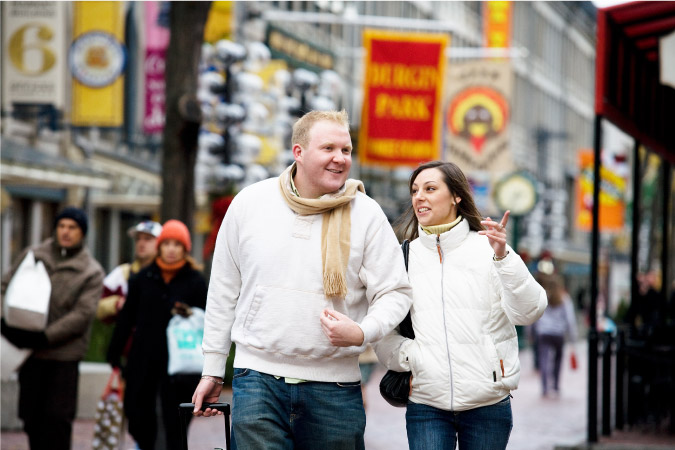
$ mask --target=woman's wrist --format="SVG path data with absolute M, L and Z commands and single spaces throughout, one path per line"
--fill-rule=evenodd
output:
M 223 378 L 209 375 L 203 375 L 201 378 L 201 379 L 210 381 L 211 382 L 215 384 L 222 385 L 224 384 Z
M 498 256 L 497 257 L 496 252 L 493 257 L 493 261 L 500 261 L 506 258 L 506 255 L 507 257 L 509 253 L 508 249 L 503 256 Z

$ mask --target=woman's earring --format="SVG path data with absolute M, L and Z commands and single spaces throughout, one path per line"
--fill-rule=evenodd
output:
M 456 203 L 454 202 L 452 202 L 452 206 L 456 206 Z

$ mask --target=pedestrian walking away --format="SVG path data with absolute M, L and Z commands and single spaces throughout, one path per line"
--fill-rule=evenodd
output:
M 564 344 L 566 340 L 574 345 L 577 339 L 577 329 L 576 318 L 572 299 L 564 288 L 562 278 L 558 273 L 538 273 L 536 278 L 546 291 L 548 302 L 548 307 L 541 318 L 533 324 L 537 342 L 537 348 L 542 389 L 542 396 L 556 398 L 560 397 L 560 377 Z M 572 356 L 577 357 L 573 349 Z
M 185 224 L 176 220 L 170 220 L 165 223 L 157 240 L 158 255 L 152 263 L 130 278 L 127 299 L 119 314 L 107 356 L 112 367 L 121 367 L 126 384 L 124 394 L 124 411 L 128 421 L 129 432 L 141 449 L 150 450 L 158 447 L 156 400 L 159 393 L 167 449 L 181 449 L 178 409 L 179 404 L 190 400 L 194 387 L 199 382 L 199 373 L 169 376 L 168 369 L 169 356 L 167 338 L 167 326 L 175 314 L 190 317 L 193 308 L 205 308 L 206 298 L 206 282 L 197 265 L 189 255 L 191 248 L 190 234 Z M 131 335 L 131 344 L 127 357 L 123 358 L 125 347 Z
M 410 310 L 415 339 L 407 339 L 395 330 L 374 346 L 378 357 L 391 371 L 412 372 L 411 388 L 406 411 L 406 424 L 409 447 L 413 450 L 453 449 L 457 443 L 460 450 L 489 449 L 505 449 L 513 424 L 509 392 L 517 388 L 520 374 L 517 334 L 514 325 L 529 325 L 542 315 L 546 307 L 546 296 L 542 287 L 536 282 L 519 256 L 506 242 L 507 211 L 499 221 L 482 217 L 476 208 L 468 181 L 457 165 L 447 162 L 434 161 L 419 166 L 410 177 L 411 206 L 399 223 L 405 238 L 410 239 L 408 272 L 413 291 L 413 302 Z
M 2 282 L 2 295 L 4 299 L 7 286 L 18 266 L 29 250 L 33 251 L 36 260 L 43 262 L 51 282 L 48 319 L 45 331 L 29 331 L 9 326 L 2 319 L 2 334 L 15 346 L 32 350 L 32 354 L 19 370 L 19 416 L 23 421 L 24 430 L 28 436 L 30 448 L 34 450 L 48 449 L 67 450 L 71 448 L 72 426 L 76 413 L 79 372 L 78 365 L 85 355 L 89 342 L 91 326 L 101 294 L 104 271 L 85 246 L 85 239 L 88 229 L 88 218 L 84 210 L 74 207 L 66 207 L 56 217 L 54 223 L 54 236 L 44 241 L 36 247 L 25 249 Z
M 410 289 L 396 236 L 379 205 L 365 194 L 361 181 L 348 179 L 353 151 L 346 111 L 310 111 L 293 125 L 292 146 L 295 162 L 277 178 L 268 179 L 244 188 L 232 201 L 217 237 L 207 303 L 203 346 L 205 360 L 202 378 L 194 394 L 195 415 L 217 415 L 212 409 L 199 410 L 204 401 L 216 403 L 225 372 L 225 363 L 233 341 L 236 345 L 233 379 L 232 449 L 364 449 L 365 418 L 358 361 L 367 344 L 382 338 L 404 318 L 411 304 Z

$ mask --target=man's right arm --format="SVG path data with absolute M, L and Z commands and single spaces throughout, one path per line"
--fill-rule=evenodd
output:
M 236 214 L 238 201 L 235 197 L 221 225 L 217 238 L 214 252 L 205 313 L 204 333 L 202 346 L 204 357 L 203 375 L 192 397 L 192 402 L 196 405 L 193 414 L 197 416 L 209 416 L 223 414 L 218 411 L 208 408 L 202 412 L 201 407 L 204 402 L 217 402 L 222 389 L 221 383 L 225 376 L 227 359 L 231 345 L 231 332 L 235 317 L 235 307 L 239 296 L 241 285 L 241 274 L 239 268 L 238 241 L 239 233 Z
M 203 375 L 224 377 L 226 361 L 231 347 L 231 331 L 235 318 L 235 310 L 241 287 L 241 274 L 239 266 L 239 233 L 237 219 L 237 207 L 239 203 L 235 197 L 221 225 L 216 242 L 207 297 L 203 343 L 204 361 Z

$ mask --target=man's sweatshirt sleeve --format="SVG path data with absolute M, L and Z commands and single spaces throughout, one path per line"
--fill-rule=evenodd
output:
M 231 332 L 235 317 L 235 310 L 241 287 L 241 275 L 239 267 L 237 208 L 238 203 L 235 197 L 221 225 L 216 242 L 207 297 L 203 346 L 203 350 L 205 358 L 203 371 L 204 375 L 224 377 L 227 357 L 231 346 Z

